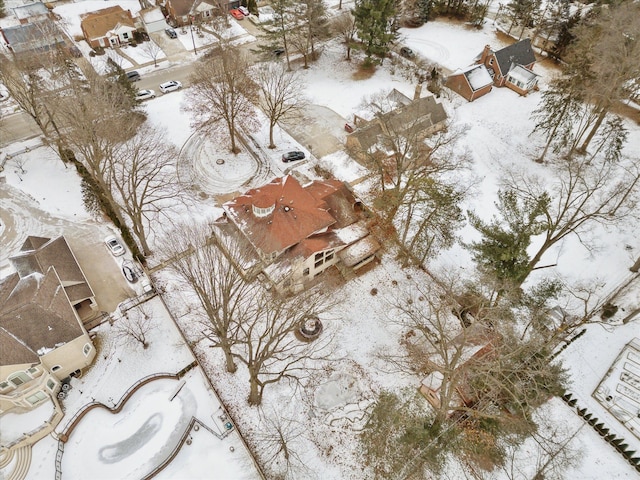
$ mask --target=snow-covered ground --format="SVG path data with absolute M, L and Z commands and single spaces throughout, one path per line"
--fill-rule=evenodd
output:
M 326 331 L 334 332 L 337 362 L 307 381 L 306 389 L 294 391 L 287 383 L 267 387 L 262 410 L 247 407 L 248 375 L 241 369 L 233 376 L 223 371 L 220 353 L 198 343 L 195 348 L 205 370 L 243 432 L 255 440 L 266 427 L 263 415 L 291 419 L 304 431 L 291 445 L 302 458 L 298 479 L 363 479 L 362 460 L 357 449 L 357 431 L 370 402 L 382 388 L 416 387 L 421 379 L 390 371 L 378 354 L 399 349 L 399 332 L 388 317 L 388 302 L 397 295 L 398 284 L 429 281 L 420 270 L 402 269 L 391 255 L 385 255 L 380 266 L 353 280 L 342 289 L 340 305 L 323 321 Z M 146 461 L 159 446 L 168 448 L 175 439 L 164 430 L 184 425 L 185 419 L 214 401 L 204 395 L 202 382 L 194 385 L 191 378 L 173 403 L 166 400 L 174 382 L 167 380 L 152 382 L 136 393 L 119 417 L 97 411 L 89 413 L 71 437 L 62 468 L 82 476 L 90 475 L 81 459 L 94 458 L 87 463 L 121 478 Z M 488 218 L 493 213 L 499 175 L 509 168 L 525 168 L 544 173 L 544 168 L 531 160 L 539 139 L 529 136 L 533 126 L 530 115 L 540 99 L 538 91 L 522 98 L 508 89 L 496 89 L 472 104 L 454 96 L 441 99 L 454 126 L 466 132 L 458 148 L 470 152 L 478 182 L 465 206 Z M 180 337 L 169 333 L 172 323 L 164 314 L 158 314 L 158 328 L 148 349 L 118 347 L 107 323 L 97 331 L 103 348 L 95 365 L 83 379 L 75 380 L 68 401 L 68 411 L 74 411 L 94 399 L 114 404 L 132 383 L 150 373 L 177 371 L 191 361 Z M 377 92 L 394 88 L 411 97 L 415 87 L 401 74 L 382 67 L 369 79 L 353 80 L 356 62 L 344 62 L 342 46 L 329 44 L 320 60 L 303 73 L 307 83 L 306 94 L 313 103 L 328 106 L 346 119 L 363 112 L 362 100 Z M 590 251 L 573 237 L 548 254 L 559 265 L 552 273 L 568 281 L 602 280 L 601 296 L 605 296 L 629 274 L 628 269 L 639 254 L 639 226 L 627 225 L 615 230 L 596 229 L 591 235 L 598 247 Z M 25 173 L 14 167 L 4 169 L 8 184 L 33 196 L 52 215 L 83 219 L 77 176 L 60 165 L 43 146 L 26 155 Z M 595 410 L 590 396 L 623 346 L 638 334 L 637 322 L 621 327 L 590 326 L 586 335 L 569 346 L 562 356 L 571 370 L 571 390 Z M 402 29 L 403 42 L 419 54 L 452 69 L 468 65 L 486 44 L 501 46 L 489 25 L 478 31 L 444 22 L 432 22 L 418 29 Z M 588 426 L 562 402 L 554 398 L 539 413 L 578 431 L 571 445 L 582 453 L 580 459 L 567 474 L 567 478 L 637 479 L 634 470 Z M 243 464 L 227 458 L 239 454 L 238 445 L 231 454 L 227 445 L 202 429 L 192 434 L 192 444 L 184 447 L 160 478 L 201 478 L 219 470 L 203 459 L 235 465 Z M 194 133 L 183 107 L 184 91 L 145 102 L 150 122 L 167 127 L 167 139 L 182 149 Z M 226 145 L 211 145 L 201 150 L 212 157 L 198 164 L 198 174 L 204 183 L 207 178 L 246 176 L 249 159 L 228 154 Z M 188 304 L 169 274 L 161 272 L 157 278 L 167 289 L 167 300 L 189 340 L 197 339 Z M 34 447 L 35 460 L 29 478 L 52 478 L 55 447 L 49 438 Z M 340 178 L 349 181 L 362 177 L 362 168 L 340 152 L 317 160 Z M 432 266 L 472 271 L 469 253 L 459 247 L 443 253 Z M 114 464 L 108 464 L 125 441 L 141 430 L 156 436 L 140 446 L 132 439 L 137 453 Z M 281 130 L 277 131 L 278 150 L 272 154 L 274 174 L 281 174 L 280 149 L 305 148 Z M 630 135 L 624 154 L 631 156 L 640 151 L 640 128 L 628 121 Z M 204 194 L 195 217 L 215 216 L 220 210 L 213 197 Z M 260 145 L 267 146 L 264 127 L 251 133 Z M 252 469 L 239 467 L 223 479 L 249 475 Z M 313 178 L 313 162 L 298 167 L 307 177 Z M 474 231 L 466 227 L 460 234 L 466 239 L 473 238 Z M 526 449 L 519 454 L 525 467 L 528 457 Z M 365 196 L 365 184 L 358 184 L 355 190 Z M 122 428 L 119 435 L 107 437 L 114 428 Z M 94 436 L 84 427 L 95 422 Z M 24 217 L 16 228 L 29 228 Z M 547 76 L 554 73 L 535 67 L 537 72 Z M 44 159 L 41 167 L 30 154 Z M 214 161 L 220 157 L 226 160 L 222 167 Z M 132 457 L 140 460 L 135 466 L 129 466 Z M 3 251 L 0 268 L 7 262 Z M 492 478 L 506 478 L 495 471 Z M 155 398 L 152 408 L 144 408 Z

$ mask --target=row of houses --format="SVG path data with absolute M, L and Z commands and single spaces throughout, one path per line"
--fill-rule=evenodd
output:
M 170 25 L 177 27 L 195 23 L 207 22 L 213 17 L 221 13 L 221 8 L 233 9 L 240 5 L 240 0 L 233 0 L 226 5 L 210 0 L 167 0 L 165 4 L 166 17 L 161 7 L 149 5 L 138 12 L 132 12 L 117 5 L 101 9 L 81 15 L 81 28 L 84 38 L 91 47 L 117 47 L 131 42 L 137 32 L 149 34 L 162 31 Z M 12 14 L 18 21 L 18 25 L 0 29 L 0 33 L 9 49 L 15 54 L 32 51 L 45 51 L 64 44 L 72 46 L 72 42 L 56 22 L 56 15 L 43 2 L 33 2 L 10 9 Z

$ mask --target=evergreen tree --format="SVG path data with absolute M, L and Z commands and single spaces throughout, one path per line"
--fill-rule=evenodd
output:
M 416 5 L 416 12 L 417 16 L 421 21 L 425 23 L 432 19 L 434 2 L 433 0 L 417 0 Z
M 5 2 L 4 0 L 0 0 L 0 18 L 4 18 L 6 15 L 5 6 Z
M 396 6 L 394 0 L 356 0 L 354 14 L 357 32 L 362 43 L 361 47 L 367 56 L 366 62 L 371 64 L 371 58 L 375 56 L 381 59 L 385 57 L 390 50 L 390 46 L 397 38 Z
M 494 216 L 491 222 L 485 222 L 472 212 L 468 213 L 471 225 L 482 234 L 482 239 L 469 245 L 470 249 L 473 253 L 474 260 L 478 263 L 480 270 L 490 274 L 506 287 L 511 284 L 520 285 L 530 272 L 530 260 L 527 250 L 531 242 L 531 237 L 542 233 L 546 225 L 543 215 L 550 202 L 550 198 L 545 192 L 534 199 L 520 199 L 517 193 L 513 190 L 507 190 L 498 192 L 499 199 L 496 204 L 499 214 L 498 218 Z

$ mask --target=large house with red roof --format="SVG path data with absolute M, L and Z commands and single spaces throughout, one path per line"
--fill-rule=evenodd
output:
M 229 234 L 247 246 L 242 251 L 249 252 L 251 257 L 241 267 L 245 274 L 252 278 L 256 276 L 280 292 L 301 290 L 313 279 L 333 265 L 345 273 L 354 272 L 374 259 L 380 245 L 369 232 L 367 213 L 345 183 L 334 179 L 314 181 L 304 186 L 294 177 L 289 175 L 274 180 L 266 185 L 253 189 L 223 205 L 224 214 L 216 223 L 216 234 Z

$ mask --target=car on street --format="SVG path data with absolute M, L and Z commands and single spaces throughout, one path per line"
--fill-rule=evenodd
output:
M 115 236 L 112 235 L 105 238 L 104 242 L 110 252 L 114 256 L 120 256 L 124 254 L 125 250 L 122 244 L 117 240 Z
M 181 89 L 182 87 L 182 83 L 178 81 L 173 80 L 160 84 L 159 88 L 160 90 L 163 94 L 177 90 Z
M 131 283 L 136 283 L 138 280 L 138 275 L 134 266 L 129 262 L 125 262 L 122 266 L 122 270 L 123 274 L 127 280 Z
M 168 37 L 172 39 L 176 39 L 177 38 L 177 34 L 175 30 L 174 29 L 169 27 L 165 29 L 165 33 Z
M 244 19 L 244 15 L 240 10 L 236 9 L 233 9 L 228 12 L 237 20 L 242 20 Z
M 138 90 L 135 97 L 136 101 L 143 101 L 149 99 L 155 98 L 156 97 L 155 92 L 156 91 L 148 89 L 144 89 L 142 90 Z
M 250 13 L 247 7 L 243 6 L 240 6 L 236 9 L 238 10 L 245 16 L 249 16 L 250 14 Z
M 126 72 L 126 76 L 128 80 L 133 82 L 138 81 L 142 78 L 141 77 L 138 71 L 133 70 L 133 71 Z
M 292 151 L 285 153 L 282 157 L 282 161 L 286 163 L 289 162 L 302 160 L 306 157 L 305 156 L 304 152 L 300 151 Z
M 410 59 L 415 57 L 415 52 L 414 54 L 413 50 L 408 47 L 402 47 L 400 50 L 400 55 L 406 58 Z

